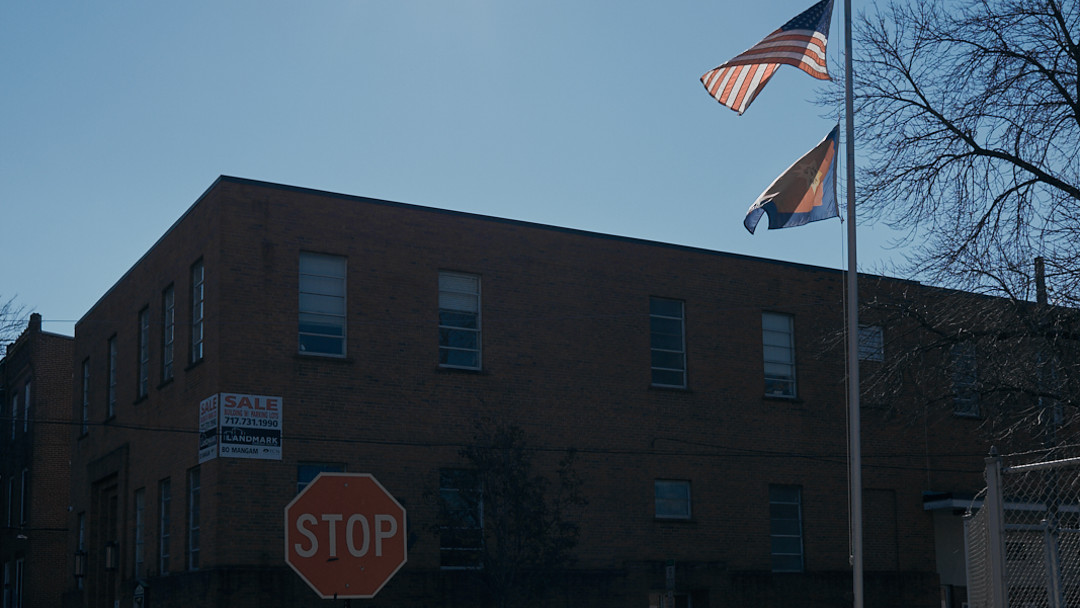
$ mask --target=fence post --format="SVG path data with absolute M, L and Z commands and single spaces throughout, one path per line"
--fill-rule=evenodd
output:
M 985 474 L 987 486 L 987 494 L 983 509 L 987 509 L 988 555 L 990 570 L 990 598 L 992 608 L 1008 608 L 1008 599 L 1006 577 L 1004 542 L 1004 500 L 1002 495 L 1001 458 L 992 447 L 990 456 L 985 459 Z

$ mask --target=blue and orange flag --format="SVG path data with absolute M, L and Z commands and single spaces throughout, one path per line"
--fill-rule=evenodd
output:
M 829 80 L 826 65 L 826 46 L 832 12 L 833 0 L 821 0 L 739 55 L 703 75 L 700 79 L 707 90 L 718 102 L 742 114 L 779 67 L 784 64 L 795 66 L 817 79 Z
M 836 180 L 835 161 L 839 128 L 838 124 L 824 140 L 793 164 L 764 191 L 750 207 L 744 220 L 744 225 L 752 235 L 763 213 L 769 217 L 769 229 L 785 228 L 803 225 L 810 222 L 839 216 L 836 198 Z

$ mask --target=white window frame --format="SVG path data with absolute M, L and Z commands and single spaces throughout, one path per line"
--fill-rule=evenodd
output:
M 440 496 L 448 521 L 442 526 L 439 540 L 440 548 L 440 570 L 474 570 L 482 568 L 484 518 L 483 491 L 482 482 L 475 471 L 460 469 L 440 469 Z M 453 543 L 447 541 L 471 537 L 475 540 L 475 544 Z M 454 516 L 455 511 L 465 515 Z
M 88 432 L 89 420 L 90 386 L 90 361 L 87 357 L 82 364 L 82 388 L 81 411 L 81 434 L 85 436 Z
M 148 396 L 149 392 L 150 344 L 150 311 L 148 306 L 142 309 L 138 315 L 138 351 L 139 355 L 138 368 L 137 398 L 141 399 Z
M 884 360 L 883 328 L 878 325 L 860 325 L 858 329 L 858 356 L 860 361 L 871 361 L 880 362 Z
M 689 480 L 657 479 L 654 483 L 654 510 L 656 519 L 673 520 L 688 520 L 692 518 L 692 504 L 691 485 Z
M 159 508 L 158 519 L 159 526 L 158 543 L 158 558 L 159 574 L 163 576 L 169 575 L 171 547 L 171 478 L 165 478 L 159 482 L 159 499 L 158 504 Z
M 23 432 L 27 433 L 29 429 L 29 425 L 31 401 L 31 382 L 28 381 L 24 387 L 24 405 Z
M 23 468 L 21 476 L 20 503 L 20 510 L 19 525 L 27 525 L 30 513 L 29 494 L 29 476 L 30 472 L 28 468 Z
M 687 388 L 687 380 L 685 302 L 677 299 L 650 297 L 650 349 L 651 385 L 660 387 Z M 672 381 L 677 374 L 678 381 Z M 672 306 L 677 306 L 677 313 Z
M 198 570 L 200 566 L 201 535 L 200 531 L 201 509 L 201 472 L 199 467 L 194 467 L 188 471 L 188 557 L 187 562 L 188 570 Z
M 794 330 L 794 316 L 786 313 L 762 312 L 762 329 L 765 393 L 768 397 L 793 398 L 797 396 L 795 349 Z
M 142 576 L 145 562 L 145 488 L 138 488 L 134 494 L 134 518 L 135 522 L 133 560 L 133 578 L 138 579 Z
M 161 378 L 162 382 L 170 380 L 174 377 L 175 347 L 175 290 L 173 285 L 169 285 L 162 293 L 162 367 Z
M 793 485 L 769 484 L 770 528 L 770 551 L 773 572 L 805 572 L 805 553 L 803 527 L 802 487 Z M 793 561 L 793 557 L 798 559 L 798 566 L 782 565 L 783 561 Z M 781 494 L 794 492 L 794 500 Z
M 949 355 L 951 378 L 953 394 L 953 411 L 955 415 L 963 417 L 980 417 L 978 385 L 977 352 L 975 343 L 970 341 L 964 341 L 953 344 L 950 348 Z
M 348 262 L 345 256 L 300 251 L 299 262 L 299 284 L 298 353 L 309 355 L 344 357 L 347 352 L 347 284 Z
M 482 307 L 481 276 L 476 274 L 448 271 L 440 271 L 438 277 L 438 301 L 439 367 L 477 370 L 482 369 Z
M 118 347 L 116 335 L 108 339 L 108 367 L 107 414 L 107 418 L 111 418 L 115 416 L 116 412 L 117 398 L 117 377 Z
M 190 273 L 191 281 L 191 310 L 190 333 L 190 348 L 189 363 L 194 364 L 203 360 L 204 356 L 204 347 L 205 327 L 204 318 L 205 310 L 204 306 L 205 300 L 205 269 L 203 261 L 199 260 L 192 265 Z

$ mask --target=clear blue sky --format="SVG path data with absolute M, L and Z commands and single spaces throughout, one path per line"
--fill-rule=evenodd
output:
M 743 117 L 712 101 L 698 80 L 703 73 L 742 51 L 809 6 L 813 0 L 671 0 L 318 0 L 314 2 L 268 0 L 165 2 L 59 0 L 46 2 L 3 2 L 0 10 L 0 225 L 4 226 L 0 292 L 43 314 L 46 330 L 70 335 L 77 321 L 220 174 L 836 268 L 845 266 L 843 225 L 835 219 L 792 229 L 747 233 L 741 223 L 747 207 L 775 177 L 828 133 L 833 124 L 812 101 L 820 84 L 794 68 L 783 67 Z M 859 267 L 870 270 L 890 256 L 885 229 L 860 228 Z M 843 38 L 839 13 L 830 33 L 829 58 L 838 62 Z

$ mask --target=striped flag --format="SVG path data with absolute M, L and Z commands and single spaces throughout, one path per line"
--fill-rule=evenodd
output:
M 729 61 L 703 75 L 700 80 L 711 95 L 720 103 L 742 114 L 781 64 L 793 65 L 817 79 L 829 80 L 826 68 L 826 44 L 831 17 L 833 0 L 821 0 L 752 47 Z
M 798 160 L 770 185 L 750 207 L 744 220 L 744 225 L 752 235 L 763 213 L 769 217 L 769 229 L 785 228 L 803 225 L 810 222 L 839 216 L 836 198 L 836 178 L 835 161 L 839 129 L 838 124 L 818 145 Z

